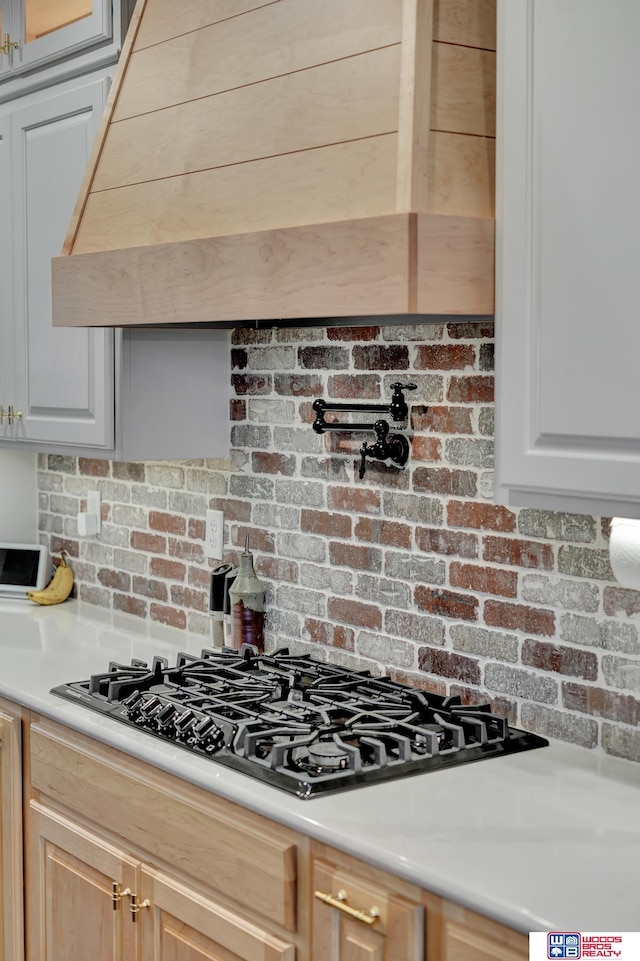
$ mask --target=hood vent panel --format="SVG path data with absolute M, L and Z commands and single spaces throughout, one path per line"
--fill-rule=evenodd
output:
M 370 314 L 489 314 L 493 312 L 493 193 L 495 53 L 480 47 L 495 30 L 495 0 L 192 0 L 186 21 L 169 0 L 139 0 L 99 137 L 61 257 L 53 263 L 54 325 L 113 326 L 359 316 Z

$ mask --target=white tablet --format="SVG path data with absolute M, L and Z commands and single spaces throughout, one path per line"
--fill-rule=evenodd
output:
M 51 565 L 48 549 L 41 545 L 0 543 L 0 597 L 22 595 L 31 590 L 40 590 L 47 585 L 51 576 Z

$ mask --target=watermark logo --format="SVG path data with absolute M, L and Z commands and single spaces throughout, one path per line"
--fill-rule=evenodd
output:
M 580 934 L 575 932 L 550 932 L 547 936 L 547 958 L 556 961 L 559 959 L 582 959 L 582 939 Z
M 529 936 L 529 961 L 565 961 L 569 959 L 580 961 L 588 959 L 609 959 L 609 961 L 640 961 L 640 932 L 560 932 L 555 932 L 532 932 Z

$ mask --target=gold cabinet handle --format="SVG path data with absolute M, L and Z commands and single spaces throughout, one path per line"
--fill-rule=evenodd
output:
M 366 924 L 371 925 L 375 923 L 380 917 L 380 913 L 378 908 L 374 906 L 367 912 L 353 908 L 346 903 L 347 895 L 344 890 L 340 890 L 336 896 L 315 890 L 314 896 L 331 907 L 335 908 L 353 918 Z
M 138 915 L 143 908 L 148 908 L 152 905 L 149 899 L 139 902 L 136 893 L 130 894 L 131 901 L 130 906 L 131 917 L 134 924 L 138 919 Z
M 16 410 L 13 405 L 9 405 L 6 411 L 5 411 L 4 407 L 0 406 L 0 426 L 4 421 L 6 417 L 9 426 L 13 426 L 13 423 L 21 419 L 23 415 L 21 411 Z
M 4 41 L 0 49 L 1 52 L 8 56 L 12 48 L 16 50 L 19 46 L 18 42 L 12 42 L 8 33 L 4 33 Z
M 124 897 L 131 895 L 132 891 L 128 888 L 121 890 L 119 882 L 112 882 L 112 891 L 111 895 L 113 910 L 116 911 L 120 902 Z

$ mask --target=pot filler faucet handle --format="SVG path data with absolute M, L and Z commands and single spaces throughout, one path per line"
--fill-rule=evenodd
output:
M 369 445 L 364 441 L 360 449 L 361 458 L 359 472 L 360 480 L 364 477 L 366 469 L 366 458 L 371 457 L 378 460 L 385 460 L 390 459 L 398 466 L 402 467 L 407 462 L 409 454 L 409 443 L 406 437 L 400 434 L 389 434 L 389 425 L 386 420 L 380 419 L 373 425 L 377 438 L 376 443 Z
M 394 421 L 404 421 L 408 416 L 408 407 L 402 390 L 408 390 L 413 391 L 417 389 L 417 385 L 413 383 L 404 384 L 397 382 L 390 385 L 393 390 L 391 401 L 389 407 L 389 412 Z

